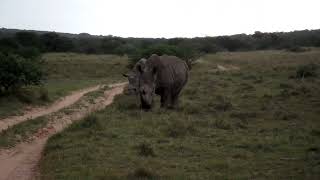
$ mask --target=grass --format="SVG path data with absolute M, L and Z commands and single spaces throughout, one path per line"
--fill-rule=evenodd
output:
M 180 108 L 176 110 L 160 110 L 158 102 L 152 112 L 139 111 L 135 97 L 124 95 L 117 97 L 114 104 L 101 111 L 94 114 L 83 120 L 72 125 L 64 131 L 50 138 L 45 149 L 40 165 L 42 179 L 320 179 L 320 124 L 319 120 L 320 110 L 320 81 L 318 77 L 296 78 L 296 74 L 300 67 L 310 64 L 320 64 L 320 49 L 315 49 L 299 54 L 281 51 L 267 51 L 228 53 L 220 53 L 203 57 L 192 69 L 187 87 L 182 92 Z M 231 65 L 239 67 L 241 70 L 225 71 L 216 71 L 217 64 L 227 67 Z M 320 74 L 318 68 L 315 73 Z
M 47 123 L 48 118 L 49 117 L 46 116 L 42 117 L 38 117 L 38 118 L 26 121 L 13 126 L 8 129 L 1 132 L 0 135 L 0 148 L 7 148 L 12 147 L 21 142 L 23 142 L 27 140 L 31 135 L 35 134 L 38 130 L 39 129 L 44 127 Z
M 122 57 L 110 55 L 89 55 L 70 53 L 50 53 L 43 56 L 46 63 L 46 71 L 48 76 L 42 87 L 26 87 L 17 95 L 4 95 L 0 97 L 0 118 L 4 118 L 13 115 L 19 115 L 27 105 L 41 105 L 46 104 L 68 94 L 73 91 L 102 83 L 109 83 L 121 80 L 123 80 L 121 73 L 126 70 L 127 61 L 126 57 Z M 45 93 L 46 96 L 40 96 Z M 40 97 L 48 97 L 44 99 Z

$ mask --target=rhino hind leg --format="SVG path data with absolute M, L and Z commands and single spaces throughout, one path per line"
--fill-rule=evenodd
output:
M 170 106 L 171 102 L 171 93 L 169 89 L 165 88 L 166 89 L 163 89 L 160 96 L 161 96 L 161 108 L 168 108 Z
M 173 93 L 171 99 L 172 97 L 171 103 L 172 101 L 172 108 L 178 108 L 179 104 L 179 96 L 182 88 L 180 89 L 177 90 L 177 91 Z

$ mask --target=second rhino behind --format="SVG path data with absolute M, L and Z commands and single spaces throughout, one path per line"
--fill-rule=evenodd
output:
M 179 95 L 181 91 L 186 84 L 188 80 L 188 72 L 189 70 L 187 64 L 182 60 L 177 57 L 173 56 L 164 55 L 160 56 L 153 54 L 146 60 L 142 59 L 137 63 L 132 71 L 127 75 L 129 82 L 129 89 L 135 89 L 140 98 L 141 106 L 144 109 L 150 109 L 152 106 L 154 93 L 161 97 L 161 107 L 170 108 L 177 107 Z

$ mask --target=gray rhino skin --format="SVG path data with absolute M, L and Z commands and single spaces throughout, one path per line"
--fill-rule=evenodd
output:
M 151 108 L 153 103 L 153 96 L 154 92 L 161 97 L 161 107 L 170 108 L 174 108 L 178 105 L 178 101 L 179 95 L 181 91 L 186 84 L 188 80 L 188 72 L 189 70 L 187 64 L 182 60 L 177 57 L 164 55 L 160 56 L 153 54 L 145 63 L 136 67 L 139 72 L 139 92 L 141 103 L 141 107 L 147 110 Z
M 138 68 L 142 68 L 144 67 L 147 60 L 148 59 L 143 58 L 138 61 L 130 72 L 126 74 L 123 74 L 123 76 L 127 77 L 129 82 L 128 87 L 129 94 L 131 94 L 138 95 L 139 91 L 139 84 L 140 72 Z

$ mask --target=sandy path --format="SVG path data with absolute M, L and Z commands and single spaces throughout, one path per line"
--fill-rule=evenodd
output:
M 34 108 L 25 113 L 21 116 L 14 116 L 3 119 L 0 120 L 0 132 L 7 129 L 9 127 L 27 120 L 32 119 L 58 111 L 73 104 L 79 100 L 82 96 L 90 92 L 98 90 L 101 86 L 100 85 L 92 87 L 73 92 L 69 95 L 58 100 L 52 104 L 46 107 L 38 108 Z
M 120 83 L 118 84 L 114 84 L 109 87 L 113 88 L 104 92 L 104 97 L 100 97 L 95 100 L 93 104 L 86 102 L 82 102 L 83 106 L 69 114 L 65 115 L 62 117 L 58 115 L 44 128 L 38 130 L 38 131 L 32 138 L 31 142 L 22 143 L 11 149 L 5 150 L 0 150 L 0 180 L 25 180 L 34 179 L 38 176 L 36 172 L 37 165 L 41 157 L 41 153 L 49 137 L 59 132 L 65 128 L 69 125 L 74 121 L 79 120 L 83 118 L 87 115 L 93 112 L 104 108 L 113 102 L 115 96 L 122 93 L 126 83 Z
M 218 64 L 217 67 L 218 70 L 221 71 L 225 71 L 236 70 L 240 70 L 240 68 L 236 66 L 232 65 L 227 66 Z

